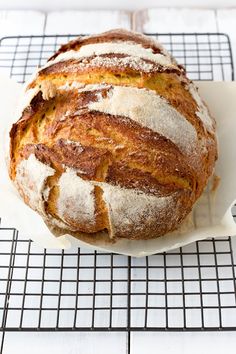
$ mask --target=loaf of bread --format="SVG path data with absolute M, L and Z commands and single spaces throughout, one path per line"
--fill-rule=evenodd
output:
M 190 212 L 194 204 L 202 193 L 213 171 L 217 155 L 217 146 L 214 120 L 199 95 L 196 87 L 186 76 L 185 69 L 156 41 L 141 34 L 124 30 L 114 30 L 87 37 L 80 37 L 62 46 L 34 76 L 26 88 L 21 118 L 13 125 L 10 134 L 10 175 L 25 203 L 41 215 L 48 226 L 59 234 L 69 234 L 91 243 L 98 243 L 102 240 L 114 242 L 121 238 L 132 239 L 147 239 L 159 237 L 177 228 Z

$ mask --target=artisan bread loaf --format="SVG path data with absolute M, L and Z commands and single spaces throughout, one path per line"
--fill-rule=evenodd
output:
M 148 239 L 158 237 L 177 228 L 190 212 L 194 204 L 203 192 L 209 178 L 212 174 L 217 156 L 217 148 L 215 130 L 215 122 L 199 95 L 196 87 L 186 76 L 185 71 L 157 41 L 140 34 L 123 30 L 114 30 L 98 35 L 78 38 L 61 47 L 35 75 L 26 88 L 22 115 L 12 128 L 10 134 L 10 175 L 25 203 L 40 214 L 49 227 L 61 234 L 70 234 L 92 243 L 98 243 L 101 239 L 113 242 L 121 238 L 132 239 Z

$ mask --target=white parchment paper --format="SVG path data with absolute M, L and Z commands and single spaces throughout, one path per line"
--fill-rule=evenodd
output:
M 216 175 L 220 176 L 220 183 L 215 193 L 211 192 L 211 183 L 207 186 L 206 190 L 195 206 L 192 213 L 179 230 L 153 240 L 137 241 L 122 240 L 112 244 L 101 244 L 93 246 L 67 235 L 56 237 L 50 232 L 39 215 L 24 204 L 18 195 L 8 176 L 5 158 L 5 147 L 8 142 L 7 136 L 12 123 L 17 120 L 15 113 L 18 100 L 22 90 L 22 86 L 1 75 L 0 80 L 0 94 L 1 100 L 0 113 L 1 119 L 0 130 L 0 214 L 2 227 L 13 227 L 19 230 L 19 237 L 29 238 L 46 248 L 66 248 L 84 246 L 117 253 L 140 257 L 177 248 L 197 240 L 213 237 L 232 236 L 236 235 L 236 226 L 231 213 L 231 209 L 236 199 L 236 82 L 197 82 L 200 93 L 208 105 L 212 114 L 216 118 L 219 143 L 219 159 L 216 166 Z

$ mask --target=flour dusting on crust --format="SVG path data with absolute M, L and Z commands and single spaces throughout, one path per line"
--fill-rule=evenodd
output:
M 91 111 L 93 110 L 114 115 L 123 116 L 127 117 L 156 132 L 166 137 L 179 147 L 184 153 L 191 153 L 196 148 L 197 138 L 197 133 L 193 125 L 182 115 L 175 109 L 163 98 L 157 95 L 155 91 L 145 89 L 141 89 L 133 87 L 115 86 L 110 89 L 107 97 L 100 96 L 100 100 L 96 102 L 91 102 L 88 106 Z M 86 91 L 86 87 L 80 91 Z M 96 85 L 92 86 L 96 89 Z
M 103 192 L 103 199 L 106 205 L 108 212 L 108 216 L 110 224 L 110 237 L 113 238 L 122 230 L 127 232 L 132 229 L 137 232 L 139 228 L 144 228 L 147 222 L 150 225 L 161 223 L 168 207 L 170 211 L 173 204 L 173 196 L 163 197 L 148 195 L 138 190 L 123 188 L 103 182 L 90 181 L 84 180 L 78 176 L 75 170 L 71 169 L 67 169 L 61 176 L 58 183 L 60 190 L 57 205 L 58 214 L 63 222 L 73 221 L 94 225 L 95 221 L 95 206 L 94 187 L 99 186 Z
M 45 214 L 44 203 L 47 199 L 49 194 L 48 187 L 45 187 L 46 181 L 49 176 L 54 176 L 55 170 L 49 166 L 41 162 L 36 158 L 34 154 L 31 154 L 27 160 L 22 160 L 18 165 L 16 169 L 16 175 L 15 182 L 21 193 L 25 195 L 28 200 L 28 203 L 33 209 Z
M 60 90 L 64 90 L 67 91 L 72 89 L 76 89 L 80 88 L 84 86 L 84 84 L 76 81 L 72 81 L 74 82 L 69 82 L 69 83 L 67 82 L 63 85 L 60 86 L 56 89 Z
M 35 88 L 25 90 L 17 107 L 16 108 L 16 117 L 21 117 L 25 109 L 25 108 L 29 106 L 33 98 L 37 95 L 39 91 L 39 87 L 38 86 L 34 87 Z
M 161 54 L 159 53 L 155 54 L 151 48 L 145 48 L 141 45 L 124 41 L 118 42 L 96 43 L 84 45 L 77 51 L 73 50 L 68 51 L 58 55 L 55 59 L 48 62 L 43 68 L 43 69 L 50 66 L 62 61 L 71 60 L 78 60 L 82 58 L 107 54 L 123 54 L 129 56 L 141 58 L 151 61 L 159 65 L 164 66 L 171 68 L 176 68 L 177 66 L 173 62 L 170 56 L 166 54 Z
M 87 223 L 91 225 L 95 225 L 95 207 L 94 186 L 88 181 L 84 180 L 77 175 L 75 170 L 71 169 L 67 169 L 61 176 L 58 183 L 60 189 L 57 204 L 57 208 L 59 217 L 65 222 L 71 221 L 73 224 L 73 222 Z
M 83 59 L 79 64 L 78 62 L 78 68 L 106 67 L 110 68 L 111 67 L 119 68 L 120 67 L 129 67 L 132 69 L 139 71 L 145 72 L 149 72 L 153 71 L 156 67 L 157 65 L 151 62 L 148 62 L 142 59 L 143 58 L 129 56 L 123 57 L 112 57 L 96 56 L 96 57 L 90 60 L 86 59 L 87 58 Z
M 78 154 L 79 153 L 81 153 L 84 149 L 81 144 L 81 143 L 77 141 L 73 141 L 68 139 L 64 139 L 63 142 L 64 145 L 67 145 L 73 147 L 77 147 Z
M 210 116 L 208 110 L 208 109 L 204 103 L 203 102 L 199 94 L 197 89 L 194 84 L 190 84 L 188 87 L 191 94 L 193 98 L 196 102 L 198 106 L 198 110 L 196 111 L 196 115 L 200 118 L 204 125 L 208 130 L 212 132 L 213 130 L 214 121 L 213 120 Z
M 173 196 L 163 197 L 159 197 L 146 194 L 137 190 L 122 188 L 118 186 L 114 186 L 104 183 L 100 183 L 103 190 L 103 198 L 106 203 L 108 210 L 111 230 L 112 234 L 111 237 L 115 237 L 117 233 L 125 233 L 140 232 L 144 231 L 147 225 L 160 225 L 163 221 L 163 215 L 167 216 L 168 210 L 171 212 L 173 204 Z

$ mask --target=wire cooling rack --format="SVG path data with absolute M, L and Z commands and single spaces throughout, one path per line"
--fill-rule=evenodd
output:
M 227 237 L 200 241 L 170 252 L 139 259 L 113 254 L 98 252 L 80 248 L 62 251 L 40 249 L 31 241 L 21 235 L 13 228 L 6 228 L 2 219 L 0 231 L 0 333 L 2 332 L 2 352 L 7 332 L 26 331 L 126 331 L 128 340 L 128 353 L 130 349 L 130 331 L 173 331 L 236 330 L 236 298 L 235 265 L 231 239 Z M 190 78 L 196 80 L 234 80 L 232 55 L 229 38 L 224 34 L 148 34 L 158 38 L 186 68 Z M 21 83 L 28 79 L 37 66 L 42 65 L 49 56 L 63 43 L 76 36 L 31 36 L 3 38 L 0 43 L 0 68 Z

